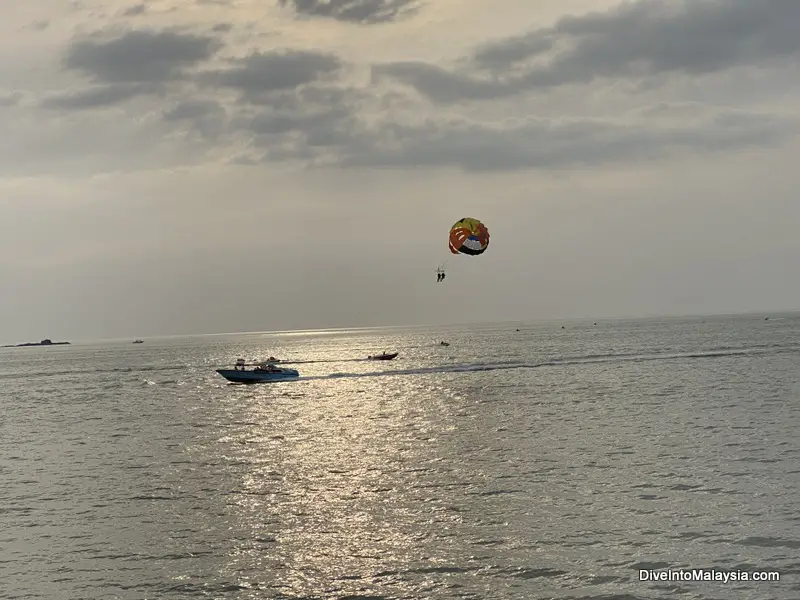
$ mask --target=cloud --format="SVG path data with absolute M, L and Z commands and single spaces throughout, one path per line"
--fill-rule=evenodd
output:
M 463 99 L 484 100 L 500 98 L 514 93 L 512 86 L 497 80 L 481 79 L 465 74 L 461 74 L 449 71 L 441 67 L 420 61 L 406 61 L 373 66 L 371 70 L 374 83 L 386 77 L 399 80 L 413 87 L 421 94 L 436 102 L 443 103 L 452 103 Z
M 5 120 L 0 110 L 0 128 L 4 132 L 0 139 L 0 180 L 6 177 L 47 175 L 67 179 L 117 171 L 129 172 L 167 168 L 207 161 L 213 150 L 213 145 L 189 145 L 179 136 L 170 134 L 156 114 L 122 118 L 118 112 L 82 110 L 63 115 L 45 115 L 24 111 Z
M 241 113 L 231 120 L 231 127 L 250 143 L 253 152 L 237 158 L 237 162 L 250 163 L 290 161 L 316 166 L 391 168 L 403 169 L 453 167 L 468 171 L 548 170 L 582 166 L 594 167 L 661 159 L 679 155 L 726 152 L 756 147 L 777 146 L 800 133 L 800 121 L 793 118 L 745 111 L 724 110 L 696 103 L 666 104 L 636 110 L 622 118 L 512 119 L 490 123 L 459 117 L 432 116 L 427 119 L 405 119 L 375 110 L 381 103 L 363 90 L 311 86 L 273 97 L 273 103 L 251 113 Z
M 526 35 L 512 37 L 482 46 L 475 51 L 472 60 L 477 67 L 501 71 L 509 68 L 509 66 L 552 50 L 555 43 L 555 36 L 547 31 L 535 31 Z
M 334 19 L 340 21 L 367 24 L 371 24 L 391 22 L 414 13 L 419 9 L 419 0 L 278 0 L 281 6 L 292 5 L 295 11 L 300 14 Z
M 305 50 L 285 50 L 280 51 L 256 52 L 245 58 L 232 60 L 230 68 L 203 73 L 202 80 L 211 85 L 224 87 L 236 90 L 246 99 L 257 102 L 263 94 L 295 88 L 336 73 L 344 65 L 339 58 L 331 54 Z
M 469 171 L 494 171 L 528 169 L 552 169 L 581 166 L 596 166 L 625 162 L 636 162 L 668 157 L 677 152 L 715 152 L 778 144 L 797 134 L 799 129 L 797 121 L 769 116 L 728 112 L 682 126 L 672 122 L 658 127 L 642 119 L 634 122 L 587 119 L 556 120 L 536 119 L 490 125 L 452 118 L 442 122 L 431 121 L 413 125 L 387 124 L 376 132 L 376 139 L 367 144 L 357 144 L 345 149 L 341 164 L 345 166 L 402 167 L 430 167 L 453 166 Z
M 35 31 L 43 31 L 47 29 L 50 25 L 50 21 L 46 19 L 40 19 L 33 22 L 28 28 Z
M 58 93 L 47 96 L 41 101 L 40 106 L 49 109 L 72 110 L 86 110 L 112 106 L 132 99 L 140 95 L 156 93 L 162 88 L 151 84 L 120 84 L 97 86 L 75 92 Z
M 129 135 L 139 126 L 162 138 L 164 153 L 174 152 L 176 161 L 187 164 L 193 159 L 255 164 L 290 161 L 308 166 L 419 168 L 454 167 L 469 171 L 541 170 L 655 160 L 681 154 L 710 153 L 778 145 L 799 132 L 796 121 L 751 107 L 724 110 L 692 97 L 659 97 L 661 104 L 646 94 L 624 98 L 618 92 L 596 101 L 580 98 L 568 106 L 558 98 L 569 91 L 552 89 L 565 83 L 589 83 L 596 76 L 627 80 L 690 69 L 689 60 L 702 65 L 749 64 L 759 56 L 778 56 L 761 49 L 757 39 L 786 51 L 795 43 L 779 34 L 780 24 L 756 12 L 748 12 L 742 1 L 673 3 L 644 0 L 605 12 L 561 19 L 553 26 L 479 47 L 454 71 L 428 63 L 407 61 L 372 66 L 372 79 L 358 87 L 349 77 L 352 66 L 333 53 L 305 48 L 260 50 L 203 67 L 222 46 L 216 37 L 169 30 L 135 30 L 113 37 L 96 35 L 71 42 L 63 63 L 93 78 L 95 85 L 43 96 L 39 104 L 44 109 L 80 112 L 81 123 L 89 123 L 93 111 L 151 96 L 124 108 L 130 124 L 119 135 Z M 697 57 L 699 47 L 681 53 L 670 35 L 656 35 L 656 29 L 674 32 L 690 25 L 694 34 L 724 29 L 714 21 L 721 18 L 739 36 L 750 36 L 750 43 L 707 37 L 706 48 L 715 59 Z M 504 104 L 462 105 L 461 115 L 445 114 L 437 104 L 506 99 Z M 419 97 L 398 87 L 394 80 L 405 81 L 435 103 L 419 103 Z M 541 93 L 516 104 L 509 98 L 535 85 Z M 86 152 L 98 166 L 110 163 L 96 151 L 101 138 Z M 786 18 L 794 4 L 765 0 Z M 74 129 L 54 129 L 51 146 L 61 148 L 60 131 L 74 137 Z M 98 111 L 98 122 L 112 118 L 108 111 Z M 70 140 L 69 146 L 77 161 L 81 150 Z M 583 69 L 581 61 L 593 61 L 594 68 Z
M 255 164 L 274 161 L 288 161 L 310 164 L 335 163 L 341 151 L 353 138 L 354 132 L 363 127 L 359 118 L 363 103 L 371 99 L 363 90 L 326 85 L 312 84 L 302 86 L 295 90 L 273 93 L 270 97 L 270 102 L 260 105 L 236 105 L 238 110 L 229 122 L 229 127 L 239 141 L 237 147 L 241 148 L 243 140 L 250 151 L 236 156 L 234 162 L 241 164 Z M 201 122 L 195 120 L 195 126 L 202 126 Z
M 321 133 L 329 130 L 338 123 L 350 116 L 351 112 L 346 107 L 334 106 L 315 110 L 311 109 L 300 112 L 265 111 L 249 119 L 247 123 L 247 130 L 259 135 L 271 135 L 295 132 L 300 132 L 314 139 L 321 139 Z
M 699 0 L 672 2 L 661 0 L 642 0 L 623 4 L 607 11 L 562 18 L 555 25 L 481 46 L 467 60 L 460 71 L 449 71 L 421 63 L 391 63 L 375 67 L 375 75 L 388 76 L 414 87 L 422 94 L 437 102 L 499 98 L 531 90 L 541 90 L 569 84 L 587 84 L 599 78 L 639 80 L 679 73 L 696 77 L 736 68 L 772 64 L 796 59 L 800 54 L 800 4 L 791 0 Z
M 135 16 L 144 14 L 147 10 L 147 5 L 144 3 L 138 3 L 140 4 L 133 5 L 128 8 L 123 12 L 123 16 Z
M 185 70 L 211 58 L 221 45 L 216 38 L 174 31 L 134 30 L 112 39 L 103 39 L 98 33 L 93 37 L 74 41 L 68 49 L 63 63 L 67 68 L 80 71 L 97 81 L 105 83 L 146 82 L 163 82 L 176 80 L 185 76 Z
M 21 100 L 23 96 L 20 92 L 16 92 L 4 93 L 0 92 L 0 107 L 9 107 L 18 105 Z
M 176 127 L 180 130 L 193 132 L 196 136 L 196 141 L 200 143 L 220 144 L 225 136 L 229 136 L 232 132 L 228 111 L 221 103 L 213 99 L 195 99 L 182 101 L 163 111 L 163 120 L 166 124 Z
M 269 160 L 292 160 L 313 161 L 327 158 L 326 162 L 334 162 L 339 149 L 347 145 L 360 125 L 358 117 L 360 93 L 353 90 L 310 86 L 299 91 L 295 94 L 287 94 L 272 106 L 262 109 L 244 122 L 239 122 L 243 131 L 252 134 L 255 147 L 266 152 L 265 158 Z
M 182 101 L 164 113 L 164 119 L 168 121 L 180 121 L 202 119 L 212 116 L 217 116 L 225 114 L 225 109 L 217 102 L 213 100 L 190 100 L 188 101 Z

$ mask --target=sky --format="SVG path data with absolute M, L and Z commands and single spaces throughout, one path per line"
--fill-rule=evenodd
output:
M 795 0 L 538 0 L 41 0 L 14 3 L 0 23 L 0 342 L 364 326 L 800 309 L 800 168 L 800 3 Z M 450 225 L 466 215 L 483 221 L 492 238 L 482 256 L 451 255 L 446 246 Z M 446 262 L 447 280 L 438 285 L 434 270 Z

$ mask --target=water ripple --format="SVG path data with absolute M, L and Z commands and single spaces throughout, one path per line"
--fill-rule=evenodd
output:
M 800 318 L 778 320 L 740 318 L 600 323 L 597 327 L 535 325 L 437 330 L 377 330 L 314 336 L 235 336 L 153 341 L 134 349 L 118 344 L 0 350 L 4 394 L 0 407 L 0 598 L 104 598 L 374 599 L 426 598 L 644 600 L 668 598 L 754 600 L 798 597 L 800 535 L 798 369 Z M 293 359 L 304 374 L 301 381 L 263 386 L 230 386 L 213 371 L 241 356 L 270 356 Z M 639 582 L 639 569 L 780 570 L 780 583 Z M 385 348 L 401 349 L 398 360 L 378 367 L 363 355 Z

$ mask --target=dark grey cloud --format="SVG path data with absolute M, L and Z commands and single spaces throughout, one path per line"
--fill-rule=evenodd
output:
M 387 77 L 401 81 L 413 87 L 421 94 L 436 102 L 447 103 L 456 102 L 463 99 L 481 100 L 494 99 L 514 93 L 512 87 L 508 83 L 487 78 L 477 78 L 471 75 L 452 72 L 432 64 L 418 61 L 406 61 L 373 66 L 371 70 L 373 82 L 377 82 L 381 79 Z
M 174 106 L 164 113 L 164 121 L 177 131 L 191 131 L 200 133 L 201 143 L 212 138 L 230 143 L 232 147 L 241 148 L 243 141 L 252 151 L 236 157 L 234 161 L 241 164 L 281 161 L 316 162 L 324 155 L 329 163 L 333 163 L 341 148 L 347 146 L 361 127 L 359 119 L 362 103 L 370 101 L 371 95 L 362 90 L 324 83 L 303 84 L 297 88 L 273 91 L 266 97 L 260 97 L 264 102 L 236 102 L 224 107 L 211 98 L 186 100 Z
M 153 85 L 132 83 L 134 84 L 116 84 L 96 86 L 74 92 L 57 93 L 45 97 L 39 104 L 44 108 L 66 110 L 86 110 L 113 106 L 130 100 L 137 96 L 159 92 L 161 88 Z
M 217 38 L 174 31 L 134 30 L 110 39 L 98 35 L 74 41 L 69 47 L 64 60 L 66 68 L 80 71 L 103 83 L 145 82 L 165 82 L 181 78 L 187 68 L 193 67 L 209 59 L 221 46 Z
M 46 19 L 40 19 L 33 22 L 29 27 L 31 30 L 38 31 L 43 31 L 49 28 L 50 24 L 50 21 Z
M 274 145 L 275 136 L 290 136 L 295 139 L 300 138 L 307 146 L 328 146 L 335 145 L 331 140 L 336 138 L 343 142 L 348 138 L 347 131 L 357 126 L 356 116 L 362 96 L 361 92 L 347 88 L 315 85 L 308 85 L 293 91 L 274 95 L 271 103 L 266 106 L 258 106 L 253 110 L 241 115 L 234 123 L 239 130 L 252 136 L 257 147 L 269 147 Z
M 647 0 L 624 5 L 612 11 L 562 19 L 550 33 L 555 37 L 573 45 L 573 49 L 556 58 L 548 68 L 532 72 L 528 80 L 535 85 L 539 78 L 546 80 L 549 72 L 558 72 L 563 83 L 582 82 L 598 76 L 637 76 L 676 72 L 682 72 L 694 75 L 716 72 L 734 67 L 762 64 L 773 59 L 800 54 L 800 3 L 789 0 L 696 0 L 678 5 L 660 0 Z
M 686 103 L 677 111 L 671 106 L 630 112 L 624 120 L 573 119 L 569 120 L 530 119 L 491 124 L 433 115 L 427 122 L 405 120 L 416 107 L 404 105 L 414 94 L 397 99 L 398 87 L 375 85 L 385 78 L 403 81 L 437 103 L 504 98 L 527 90 L 590 82 L 598 76 L 657 82 L 661 75 L 678 72 L 691 74 L 693 78 L 742 65 L 769 63 L 800 51 L 800 41 L 784 32 L 800 26 L 790 18 L 800 15 L 800 1 L 762 0 L 783 19 L 749 10 L 743 0 L 697 0 L 693 3 L 644 0 L 608 11 L 563 19 L 551 27 L 480 47 L 456 71 L 421 62 L 402 62 L 373 66 L 373 85 L 358 90 L 343 84 L 346 64 L 337 56 L 321 51 L 288 49 L 264 51 L 222 61 L 204 71 L 196 69 L 221 47 L 217 37 L 166 31 L 132 31 L 112 39 L 97 36 L 72 43 L 65 64 L 92 76 L 95 87 L 48 96 L 40 103 L 44 108 L 73 110 L 111 106 L 147 94 L 162 94 L 168 102 L 159 125 L 176 134 L 164 138 L 191 146 L 192 151 L 219 153 L 248 146 L 251 152 L 238 155 L 239 162 L 292 160 L 314 165 L 408 168 L 456 167 L 471 171 L 566 168 L 660 159 L 678 153 L 708 153 L 779 144 L 798 133 L 796 121 L 743 112 L 721 112 L 710 105 Z M 694 38 L 706 34 L 702 44 Z
M 275 143 L 275 136 L 299 133 L 302 134 L 301 142 L 303 146 L 308 148 L 321 147 L 334 147 L 346 142 L 348 136 L 346 119 L 349 115 L 348 111 L 336 108 L 331 108 L 313 112 L 290 114 L 282 114 L 266 113 L 253 117 L 248 124 L 248 131 L 254 135 L 255 146 L 269 149 L 279 147 L 280 143 Z
M 277 0 L 281 6 L 291 5 L 298 14 L 335 19 L 340 21 L 367 24 L 371 24 L 391 22 L 419 11 L 420 4 L 418 0 Z
M 123 16 L 135 16 L 144 14 L 147 10 L 147 6 L 144 2 L 137 4 L 133 5 L 128 8 L 123 12 Z
M 179 103 L 164 112 L 164 119 L 167 121 L 182 121 L 203 119 L 212 116 L 216 117 L 225 114 L 225 110 L 220 103 L 214 100 L 187 100 Z
M 209 144 L 213 147 L 224 142 L 224 138 L 231 135 L 232 129 L 227 109 L 215 99 L 190 99 L 178 103 L 163 112 L 164 121 L 179 131 L 194 133 L 198 142 Z
M 306 161 L 314 160 L 322 148 L 334 148 L 345 144 L 352 136 L 351 131 L 357 128 L 359 104 L 365 95 L 362 91 L 322 84 L 308 84 L 292 90 L 275 91 L 270 94 L 268 103 L 235 102 L 225 107 L 213 97 L 184 100 L 162 113 L 165 124 L 175 131 L 199 134 L 195 141 L 206 143 L 210 141 L 228 143 L 241 149 L 242 142 L 250 145 L 254 152 L 270 157 L 262 160 L 281 161 L 285 160 Z M 251 160 L 247 155 L 236 160 Z
M 232 68 L 204 74 L 213 89 L 223 86 L 240 91 L 243 102 L 233 104 L 225 125 L 230 134 L 249 141 L 256 155 L 239 155 L 238 162 L 288 160 L 349 167 L 384 167 L 405 168 L 454 166 L 469 170 L 549 169 L 581 165 L 590 166 L 667 157 L 676 152 L 706 153 L 777 144 L 798 133 L 797 122 L 747 113 L 721 113 L 711 105 L 685 102 L 678 107 L 661 105 L 650 110 L 638 109 L 625 122 L 609 120 L 563 120 L 532 119 L 493 125 L 461 119 L 432 118 L 424 123 L 411 124 L 392 120 L 396 103 L 391 89 L 381 98 L 377 88 L 355 89 L 336 84 L 326 77 L 339 74 L 343 63 L 334 56 L 306 51 L 260 53 L 232 61 Z M 497 88 L 490 79 L 470 80 L 421 63 L 400 63 L 375 69 L 375 77 L 419 75 L 414 85 L 440 101 L 452 102 L 465 96 L 495 98 Z M 216 126 L 223 127 L 219 106 L 204 101 L 182 103 L 164 119 L 201 124 L 216 114 Z M 447 96 L 435 85 L 437 78 L 449 78 L 451 95 Z
M 678 152 L 720 152 L 752 147 L 776 145 L 796 135 L 800 129 L 797 121 L 751 114 L 725 113 L 693 126 L 654 127 L 644 122 L 629 124 L 587 119 L 562 122 L 535 119 L 518 123 L 492 126 L 462 120 L 436 121 L 413 125 L 389 124 L 369 133 L 370 139 L 361 134 L 353 138 L 348 146 L 342 148 L 341 165 L 353 167 L 432 167 L 455 166 L 470 171 L 493 171 L 531 169 L 551 169 L 581 166 L 596 166 L 625 162 L 660 159 Z
M 481 46 L 474 53 L 472 60 L 478 67 L 494 70 L 506 70 L 512 65 L 546 53 L 553 49 L 555 42 L 555 37 L 550 31 L 535 31 L 526 35 L 516 36 Z
M 587 84 L 599 78 L 622 78 L 639 80 L 679 73 L 696 77 L 740 67 L 761 66 L 800 59 L 800 3 L 793 0 L 697 0 L 690 2 L 671 2 L 667 0 L 641 0 L 633 3 L 625 3 L 607 11 L 563 18 L 553 26 L 479 47 L 469 59 L 463 72 L 436 71 L 431 65 L 402 63 L 377 66 L 375 72 L 404 82 L 435 101 L 447 102 L 462 99 L 499 98 L 529 90 L 543 89 L 568 84 Z
M 256 52 L 245 58 L 232 60 L 229 68 L 204 73 L 201 78 L 206 84 L 233 89 L 241 93 L 243 97 L 255 102 L 263 95 L 285 90 L 293 89 L 337 73 L 344 64 L 339 58 L 331 54 L 301 50 L 288 50 L 284 51 Z
M 340 105 L 309 107 L 299 110 L 266 110 L 259 113 L 248 120 L 246 130 L 260 136 L 282 134 L 298 132 L 316 139 L 321 139 L 331 133 L 339 124 L 344 122 L 352 116 L 352 112 L 348 107 Z
M 590 167 L 663 159 L 676 155 L 718 153 L 750 148 L 776 146 L 800 134 L 800 122 L 793 119 L 741 112 L 715 112 L 699 106 L 693 115 L 687 115 L 688 105 L 679 117 L 654 123 L 638 114 L 637 120 L 619 121 L 592 119 L 555 120 L 533 119 L 510 121 L 493 125 L 461 119 L 430 119 L 424 122 L 404 123 L 384 120 L 374 125 L 359 118 L 359 111 L 344 101 L 330 106 L 321 104 L 313 108 L 298 103 L 293 111 L 287 108 L 265 111 L 238 123 L 237 127 L 251 138 L 257 156 L 239 157 L 240 161 L 293 161 L 350 168 L 427 168 L 456 167 L 468 171 L 550 170 L 563 168 Z
M 0 107 L 9 107 L 18 105 L 22 99 L 23 95 L 19 92 L 12 92 L 8 93 L 0 93 Z

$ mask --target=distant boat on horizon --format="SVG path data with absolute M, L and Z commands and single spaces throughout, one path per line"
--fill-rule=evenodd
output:
M 144 341 L 140 339 L 138 339 L 131 342 L 134 344 L 139 344 L 144 343 Z

